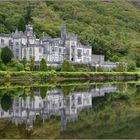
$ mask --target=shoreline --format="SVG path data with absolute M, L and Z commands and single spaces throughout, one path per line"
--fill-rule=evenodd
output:
M 17 72 L 7 71 L 0 71 L 0 78 L 1 80 L 10 81 L 19 81 L 17 80 L 24 81 L 32 82 L 35 81 L 70 81 L 83 81 L 87 80 L 96 81 L 115 81 L 132 80 L 138 80 L 140 77 L 140 72 L 56 72 L 52 71 L 48 72 L 34 71 L 21 71 Z

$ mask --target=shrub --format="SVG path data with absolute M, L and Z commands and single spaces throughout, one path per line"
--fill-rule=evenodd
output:
M 0 62 L 0 70 L 5 71 L 7 68 L 3 62 L 1 60 Z
M 120 72 L 124 72 L 125 71 L 125 67 L 123 63 L 119 63 L 118 66 L 117 71 Z
M 130 60 L 129 62 L 128 60 L 128 71 L 132 71 L 136 69 L 136 63 L 135 62 Z
M 17 70 L 17 71 L 21 71 L 24 70 L 24 65 L 23 64 L 18 62 L 15 66 Z
M 74 70 L 73 66 L 68 62 L 70 61 L 65 60 L 64 61 L 61 67 L 61 71 L 66 71 L 71 72 L 69 71 L 74 71 Z
M 30 71 L 30 65 L 31 64 L 27 63 L 26 62 L 24 70 L 26 71 Z
M 105 70 L 100 66 L 96 68 L 97 72 L 103 72 Z

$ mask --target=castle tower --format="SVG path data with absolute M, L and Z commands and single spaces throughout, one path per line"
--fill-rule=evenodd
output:
M 64 46 L 65 44 L 66 38 L 67 36 L 66 25 L 62 24 L 61 27 L 61 37 L 63 44 Z
M 31 24 L 27 25 L 26 26 L 25 34 L 28 36 L 34 36 L 33 29 L 33 25 L 29 25 Z

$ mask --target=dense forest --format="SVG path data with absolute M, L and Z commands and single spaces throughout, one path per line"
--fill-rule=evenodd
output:
M 60 24 L 64 23 L 67 25 L 67 29 L 69 33 L 77 33 L 78 37 L 83 44 L 88 44 L 92 46 L 94 54 L 105 54 L 106 60 L 115 61 L 127 61 L 130 65 L 134 66 L 136 63 L 139 68 L 140 66 L 140 14 L 139 3 L 135 3 L 128 1 L 100 1 L 96 2 L 88 1 L 70 1 L 66 2 L 66 1 L 61 2 L 51 1 L 43 1 L 40 0 L 36 1 L 6 1 L 0 2 L 0 32 L 8 33 L 13 32 L 17 28 L 24 31 L 26 23 L 32 23 L 34 26 L 34 30 L 37 36 L 41 36 L 42 32 L 44 32 L 48 35 L 52 37 L 56 37 L 60 35 Z

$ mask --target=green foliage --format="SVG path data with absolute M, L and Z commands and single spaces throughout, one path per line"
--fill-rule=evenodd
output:
M 31 64 L 27 63 L 25 65 L 25 69 L 24 67 L 25 71 L 30 71 L 30 65 Z
M 85 71 L 83 72 L 90 71 L 95 71 L 95 68 L 88 64 L 76 64 L 75 66 L 74 64 L 74 70 L 77 72 L 79 72 L 82 71 L 80 72 Z
M 126 62 L 128 63 L 127 66 L 128 64 L 127 68 L 128 66 L 128 71 L 134 71 L 136 69 L 136 65 L 135 61 L 129 60 L 131 61 Z
M 9 63 L 14 56 L 13 57 L 13 53 L 8 47 L 4 47 L 3 49 L 2 47 L 1 55 L 1 59 L 5 65 L 6 64 Z
M 8 111 L 12 106 L 12 99 L 10 95 L 6 94 L 5 93 L 1 100 L 1 106 L 4 111 Z
M 118 66 L 117 71 L 120 72 L 124 72 L 125 71 L 125 67 L 123 63 L 119 63 Z
M 30 59 L 29 67 L 30 65 L 30 70 L 33 71 L 34 69 L 35 63 L 35 59 L 36 58 L 32 57 Z
M 7 69 L 7 70 L 12 71 L 20 71 L 24 70 L 24 65 L 16 60 L 14 59 L 13 58 L 9 64 L 8 62 Z
M 40 94 L 43 100 L 45 98 L 47 93 L 48 87 L 40 87 Z
M 100 66 L 96 68 L 96 71 L 99 72 L 103 72 L 104 71 L 102 67 L 101 68 Z
M 71 72 L 69 71 L 74 71 L 74 70 L 73 66 L 68 62 L 70 61 L 65 60 L 64 61 L 61 67 L 61 71 L 66 71 Z
M 24 66 L 24 68 L 27 63 L 26 57 L 25 59 L 24 57 L 21 61 L 21 62 Z
M 44 58 L 43 57 L 40 63 L 40 71 L 47 71 L 48 67 L 47 69 L 47 65 L 46 62 Z
M 125 56 L 131 61 L 135 61 L 136 65 L 140 67 L 140 44 L 139 40 L 140 36 L 140 10 L 134 6 L 132 2 L 126 1 L 110 1 L 106 2 L 96 1 L 82 1 L 64 2 L 62 3 L 54 1 L 53 2 L 43 1 L 32 1 L 26 3 L 22 1 L 17 2 L 11 1 L 5 2 L 0 2 L 0 32 L 9 33 L 14 31 L 18 27 L 19 30 L 24 30 L 24 24 L 30 23 L 34 25 L 35 33 L 39 37 L 43 31 L 48 35 L 54 37 L 58 37 L 60 34 L 60 23 L 66 23 L 68 30 L 68 32 L 73 33 L 77 33 L 78 37 L 83 44 L 88 44 L 92 46 L 93 53 L 98 54 L 105 54 L 106 59 L 115 61 L 119 61 Z
M 26 13 L 24 17 L 25 19 L 25 23 L 28 24 L 31 22 L 32 22 L 33 18 L 32 20 L 32 9 L 30 5 L 26 8 Z
M 5 64 L 0 60 L 0 70 L 5 71 L 7 68 Z

